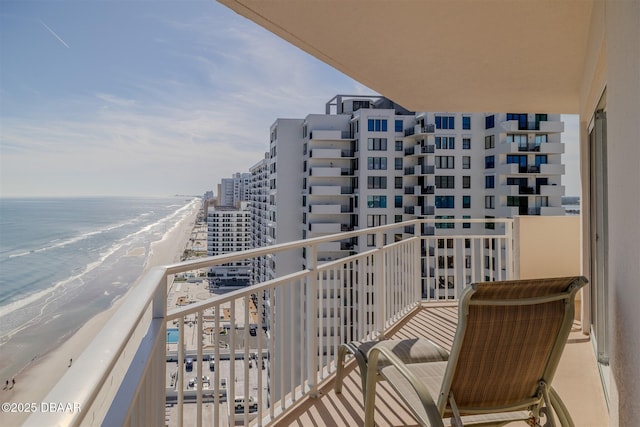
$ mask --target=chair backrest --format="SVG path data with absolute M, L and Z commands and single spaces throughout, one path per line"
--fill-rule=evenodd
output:
M 460 302 L 458 325 L 438 402 L 439 411 L 446 416 L 451 414 L 449 397 L 452 392 L 460 414 L 467 414 L 524 409 L 540 403 L 540 380 L 550 385 L 574 319 L 574 301 L 576 292 L 587 283 L 586 277 L 571 277 L 474 283 L 463 292 Z

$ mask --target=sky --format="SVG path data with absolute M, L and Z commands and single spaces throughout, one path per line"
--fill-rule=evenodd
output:
M 184 194 L 197 195 L 215 189 L 221 178 L 246 171 L 268 151 L 269 127 L 278 118 L 302 118 L 311 113 L 324 113 L 324 104 L 336 94 L 376 94 L 371 90 L 213 1 L 136 0 L 132 1 L 0 0 L 0 197 L 119 195 L 131 196 Z M 563 116 L 565 130 L 566 195 L 579 195 L 577 135 L 577 116 Z

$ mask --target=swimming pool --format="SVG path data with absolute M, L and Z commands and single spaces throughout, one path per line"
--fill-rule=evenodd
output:
M 167 343 L 173 344 L 178 342 L 178 329 L 176 328 L 167 328 Z

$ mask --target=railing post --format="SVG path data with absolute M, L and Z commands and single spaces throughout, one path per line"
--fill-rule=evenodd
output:
M 177 378 L 178 413 L 177 417 L 178 427 L 183 427 L 184 388 L 184 317 L 179 317 L 178 322 L 178 369 L 176 374 Z
M 413 263 L 413 272 L 415 280 L 414 287 L 415 295 L 414 300 L 417 305 L 422 298 L 422 274 L 421 269 L 422 261 L 421 246 L 422 240 L 416 232 L 413 248 L 414 253 L 411 258 Z M 427 247 L 427 254 L 426 259 L 428 259 L 428 244 Z M 415 226 L 418 228 L 418 225 Z
M 514 227 L 517 220 L 519 229 L 519 220 L 517 216 L 516 218 L 505 222 L 505 231 L 507 243 L 505 256 L 506 270 L 507 275 L 506 280 L 514 280 L 519 279 L 519 243 L 515 241 L 515 247 L 513 239 L 519 238 L 519 233 L 517 230 L 514 234 Z M 514 247 L 518 248 L 518 253 L 513 252 Z
M 307 381 L 310 397 L 318 397 L 317 382 L 318 357 L 319 347 L 319 340 L 318 336 L 319 332 L 318 326 L 319 302 L 320 295 L 318 293 L 318 276 L 317 267 L 318 263 L 317 256 L 317 244 L 306 247 L 307 261 L 307 267 L 311 272 L 307 280 L 307 291 L 306 300 L 308 312 L 306 333 L 307 349 Z
M 376 244 L 376 252 L 374 256 L 375 266 L 374 287 L 375 291 L 372 302 L 379 310 L 374 310 L 374 314 L 377 311 L 377 315 L 375 320 L 377 332 L 380 338 L 384 338 L 385 325 L 386 319 L 386 296 L 387 288 L 386 283 L 385 254 L 382 248 L 384 247 L 384 233 L 379 231 L 375 234 Z

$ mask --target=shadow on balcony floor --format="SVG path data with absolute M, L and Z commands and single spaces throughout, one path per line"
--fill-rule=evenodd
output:
M 608 415 L 597 368 L 590 341 L 587 336 L 581 333 L 580 324 L 576 322 L 570 336 L 562 357 L 554 382 L 554 386 L 569 408 L 576 426 L 599 427 L 608 426 Z M 353 362 L 347 366 L 348 374 L 345 380 L 342 394 L 337 395 L 333 390 L 334 381 L 331 380 L 321 388 L 321 397 L 314 399 L 308 398 L 302 399 L 299 405 L 275 424 L 277 426 L 323 426 L 350 427 L 364 425 L 364 409 L 359 375 Z M 457 305 L 436 305 L 430 304 L 419 309 L 405 319 L 392 331 L 391 338 L 427 337 L 448 350 L 451 348 L 457 322 Z M 375 419 L 378 426 L 384 427 L 415 426 L 416 422 L 402 402 L 385 382 L 381 382 L 377 388 L 376 411 Z M 512 425 L 527 425 L 520 422 Z

